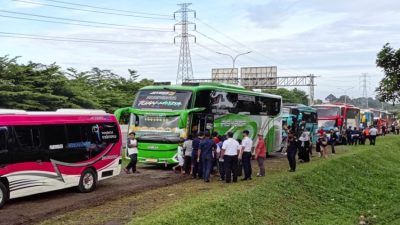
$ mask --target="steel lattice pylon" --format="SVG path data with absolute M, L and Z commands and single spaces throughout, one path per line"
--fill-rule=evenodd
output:
M 176 43 L 176 38 L 181 38 L 181 42 L 179 58 L 178 66 L 176 83 L 180 83 L 185 80 L 189 79 L 193 79 L 193 72 L 189 44 L 189 37 L 194 37 L 196 43 L 196 37 L 188 33 L 188 25 L 193 24 L 194 26 L 194 30 L 196 30 L 195 23 L 188 21 L 188 12 L 193 12 L 196 18 L 196 12 L 187 7 L 192 3 L 184 3 L 178 4 L 182 8 L 174 13 L 174 18 L 177 13 L 181 13 L 181 22 L 174 24 L 174 31 L 176 26 L 181 26 L 181 34 L 174 37 L 174 43 Z

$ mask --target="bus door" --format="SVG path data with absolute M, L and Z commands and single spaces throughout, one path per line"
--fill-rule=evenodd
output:
M 206 131 L 210 133 L 210 135 L 213 130 L 214 122 L 214 117 L 212 114 L 196 113 L 192 115 L 192 118 L 191 133 L 206 132 Z

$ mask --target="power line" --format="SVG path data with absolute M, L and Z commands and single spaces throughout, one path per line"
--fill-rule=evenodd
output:
M 102 7 L 94 6 L 83 4 L 74 3 L 62 1 L 54 0 L 43 0 L 43 1 L 59 3 L 64 4 L 77 6 L 81 6 L 89 8 L 105 10 L 111 11 L 122 12 L 130 13 L 135 14 L 150 15 L 166 17 L 170 17 L 171 19 L 171 15 L 161 14 L 150 13 L 144 12 L 133 11 L 127 10 L 115 9 Z
M 130 14 L 116 13 L 103 11 L 86 9 L 79 8 L 73 7 L 63 6 L 50 4 L 35 2 L 28 1 L 22 0 L 12 0 L 14 1 L 27 3 L 37 5 L 46 6 L 50 7 L 66 9 L 79 11 L 95 13 L 102 14 L 114 15 L 121 16 L 131 17 L 144 18 L 150 19 L 169 20 L 174 20 L 171 18 L 146 16 L 142 16 L 138 15 Z
M 87 43 L 108 44 L 167 44 L 172 45 L 172 43 L 164 42 L 145 42 L 123 41 L 115 41 L 111 40 L 95 39 L 80 38 L 64 37 L 56 36 L 38 35 L 28 34 L 18 33 L 4 32 L 0 32 L 0 37 L 7 37 L 18 38 L 27 39 L 42 40 L 51 41 L 72 42 L 80 42 Z
M 33 21 L 51 23 L 60 24 L 71 25 L 87 27 L 96 28 L 104 28 L 111 29 L 124 30 L 143 31 L 162 32 L 169 32 L 167 31 L 161 31 L 157 30 L 143 29 L 123 28 L 106 26 L 94 25 L 67 22 L 55 21 L 39 19 L 30 18 L 13 16 L 0 15 L 0 17 L 7 18 L 23 20 Z
M 217 29 L 213 27 L 207 23 L 202 20 L 198 18 L 195 18 L 203 24 L 207 26 L 209 28 L 215 32 L 216 32 L 222 35 L 228 39 L 229 39 L 237 44 L 247 48 L 248 47 L 239 42 L 234 39 L 228 35 L 225 34 L 221 32 Z
M 8 14 L 14 14 L 26 16 L 36 17 L 50 19 L 60 20 L 64 21 L 68 21 L 84 23 L 100 25 L 110 26 L 127 29 L 126 28 L 130 29 L 146 31 L 168 32 L 173 32 L 170 30 L 162 30 L 162 28 L 145 27 L 141 26 L 136 26 L 124 25 L 112 23 L 108 23 L 93 21 L 84 20 L 72 19 L 61 17 L 57 17 L 47 16 L 36 14 L 26 13 L 16 12 L 14 11 L 0 10 L 0 12 Z
M 203 33 L 198 31 L 195 32 L 207 38 L 208 39 L 209 39 L 222 46 L 235 52 L 239 52 L 238 51 L 223 43 Z
M 275 59 L 267 56 L 254 49 L 251 48 L 246 45 L 223 33 L 209 24 L 204 22 L 203 20 L 197 19 L 198 20 L 205 25 L 214 31 L 220 34 L 234 42 L 239 45 L 246 48 L 259 55 L 270 60 L 271 61 L 282 64 L 284 64 Z M 286 70 L 294 72 L 295 74 L 299 74 L 296 70 L 300 71 L 300 70 L 286 66 L 284 68 L 286 67 Z M 236 52 L 238 52 L 239 51 L 235 50 L 228 46 L 218 41 L 211 39 L 213 41 L 223 45 L 223 46 L 228 48 Z M 207 38 L 208 38 L 210 39 L 211 38 L 207 36 Z M 199 33 L 198 30 L 197 32 Z

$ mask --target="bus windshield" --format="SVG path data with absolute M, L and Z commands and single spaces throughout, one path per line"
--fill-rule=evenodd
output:
M 357 118 L 359 114 L 359 110 L 357 109 L 348 109 L 346 115 L 347 118 L 353 119 Z
M 317 111 L 318 117 L 323 117 L 336 116 L 340 115 L 340 108 L 338 107 L 324 107 L 322 108 L 317 108 Z
M 147 115 L 136 115 L 135 124 L 134 123 L 135 128 L 134 129 L 138 136 L 142 136 L 151 135 L 158 133 L 163 135 L 176 136 L 180 136 L 182 130 L 178 128 L 179 120 L 180 116 L 171 116 Z
M 303 116 L 302 120 L 306 121 L 308 123 L 317 123 L 317 114 L 313 112 L 303 112 Z
M 168 110 L 179 110 L 186 109 L 191 98 L 192 93 L 189 91 L 162 90 L 161 90 L 142 90 L 138 92 L 135 102 L 134 101 L 133 107 L 137 109 L 147 109 Z

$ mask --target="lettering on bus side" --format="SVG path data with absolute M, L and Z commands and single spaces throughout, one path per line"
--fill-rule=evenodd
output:
M 223 120 L 222 122 L 221 120 L 221 125 L 226 127 L 237 126 L 245 126 L 247 124 L 246 121 L 240 120 Z

